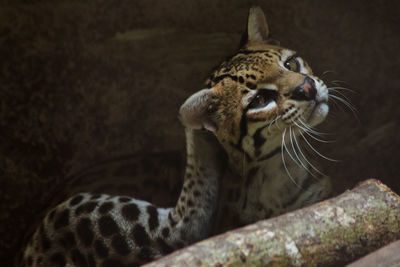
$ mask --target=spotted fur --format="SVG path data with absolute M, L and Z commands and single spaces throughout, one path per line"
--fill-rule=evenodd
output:
M 328 112 L 328 90 L 323 81 L 314 75 L 309 65 L 295 51 L 272 44 L 268 37 L 268 27 L 262 10 L 254 7 L 250 12 L 248 27 L 248 40 L 242 48 L 217 67 L 207 80 L 206 88 L 191 96 L 180 109 L 187 127 L 207 129 L 215 135 L 229 157 L 229 169 L 222 178 L 223 187 L 221 194 L 216 232 L 284 213 L 316 202 L 328 196 L 330 189 L 330 180 L 319 171 L 315 164 L 306 158 L 306 151 L 301 148 L 301 140 L 304 144 L 303 136 L 324 120 Z
M 284 160 L 286 144 L 293 147 L 292 154 L 297 147 L 293 140 L 311 127 L 323 121 L 328 111 L 328 97 L 326 85 L 313 74 L 308 64 L 293 51 L 271 44 L 268 38 L 268 28 L 261 8 L 252 8 L 249 15 L 248 28 L 248 40 L 240 50 L 217 67 L 207 81 L 207 88 L 197 92 L 187 99 L 180 109 L 180 118 L 186 129 L 187 158 L 183 185 L 175 206 L 170 208 L 160 208 L 149 202 L 135 199 L 129 196 L 102 194 L 99 189 L 94 193 L 80 193 L 63 202 L 48 212 L 42 223 L 33 236 L 24 253 L 23 266 L 135 266 L 156 259 L 177 249 L 205 238 L 210 234 L 272 216 L 316 202 L 326 197 L 329 191 L 329 179 L 312 171 L 309 161 Z M 127 168 L 137 174 L 135 165 Z M 118 168 L 119 172 L 126 173 L 126 169 Z M 224 167 L 226 161 L 229 167 Z
M 148 202 L 125 196 L 113 196 L 102 194 L 81 193 L 72 197 L 59 205 L 49 212 L 41 225 L 34 234 L 30 243 L 25 251 L 24 262 L 26 266 L 136 266 L 152 260 L 204 238 L 208 236 L 212 225 L 212 216 L 216 208 L 216 200 L 218 188 L 218 179 L 222 170 L 221 157 L 219 153 L 220 148 L 215 138 L 204 132 L 187 129 L 187 165 L 183 187 L 177 205 L 172 208 L 164 208 L 156 207 Z

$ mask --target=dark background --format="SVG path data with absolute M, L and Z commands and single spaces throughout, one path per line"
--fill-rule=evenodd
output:
M 321 127 L 321 131 L 333 133 L 329 138 L 337 142 L 318 146 L 322 153 L 342 161 L 335 163 L 321 160 L 327 174 L 333 178 L 335 192 L 340 192 L 355 185 L 359 181 L 372 177 L 380 179 L 394 190 L 400 192 L 399 170 L 400 128 L 397 122 L 400 116 L 398 93 L 400 88 L 399 31 L 400 6 L 396 0 L 386 1 L 345 1 L 279 0 L 251 1 L 179 0 L 173 1 L 137 0 L 53 1 L 2 1 L 0 11 L 0 262 L 7 266 L 20 248 L 26 229 L 38 220 L 38 215 L 46 206 L 45 200 L 54 185 L 63 181 L 67 175 L 96 162 L 141 151 L 154 152 L 174 149 L 184 151 L 183 129 L 177 119 L 178 108 L 190 94 L 202 88 L 204 79 L 211 69 L 236 49 L 245 26 L 249 7 L 253 4 L 260 5 L 265 11 L 273 38 L 280 40 L 282 45 L 297 50 L 310 64 L 315 72 L 320 75 L 325 71 L 333 71 L 323 77 L 328 81 L 337 80 L 345 81 L 344 86 L 354 90 L 356 94 L 346 93 L 358 110 L 359 122 L 348 109 L 332 108 L 331 114 Z

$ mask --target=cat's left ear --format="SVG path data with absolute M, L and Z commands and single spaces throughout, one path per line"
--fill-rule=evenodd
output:
M 247 29 L 248 34 L 247 39 L 248 42 L 254 41 L 263 42 L 265 43 L 269 41 L 269 30 L 264 13 L 260 7 L 251 7 L 249 13 Z
M 213 88 L 209 89 L 204 89 L 196 93 L 189 97 L 181 107 L 179 113 L 180 118 L 183 124 L 187 127 L 194 129 L 206 129 L 212 132 L 217 131 L 217 125 L 213 119 L 215 112 L 218 108 L 218 104 L 214 95 Z

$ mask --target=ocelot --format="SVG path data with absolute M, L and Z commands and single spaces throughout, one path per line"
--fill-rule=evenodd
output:
M 324 82 L 313 74 L 308 64 L 296 52 L 271 43 L 268 27 L 262 9 L 255 7 L 250 9 L 247 30 L 247 40 L 241 48 L 214 70 L 206 82 L 207 86 L 189 97 L 180 109 L 180 118 L 185 128 L 187 153 L 183 185 L 176 205 L 169 208 L 157 207 L 151 203 L 126 196 L 97 193 L 79 193 L 51 209 L 35 232 L 24 253 L 23 262 L 24 266 L 135 266 L 156 259 L 177 249 L 208 237 L 214 233 L 273 216 L 314 203 L 326 197 L 330 190 L 329 178 L 322 175 L 306 157 L 300 145 L 300 138 L 307 142 L 304 135 L 314 132 L 312 128 L 324 120 L 328 112 L 328 90 Z M 167 184 L 164 189 L 168 191 L 172 187 Z M 161 169 L 169 164 L 158 165 Z M 153 160 L 150 155 L 146 162 Z

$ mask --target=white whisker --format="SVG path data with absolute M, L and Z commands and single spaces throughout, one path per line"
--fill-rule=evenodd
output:
M 276 123 L 278 128 L 279 128 L 278 123 L 277 125 L 278 121 L 278 120 L 281 116 L 282 115 L 278 115 L 275 119 L 270 122 L 268 126 L 267 130 L 270 134 L 270 127 L 275 123 Z
M 330 97 L 334 97 L 333 98 L 338 100 L 344 104 L 349 108 L 352 110 L 357 111 L 357 109 L 350 103 L 349 102 L 347 98 L 345 99 L 344 99 L 339 96 L 333 94 L 329 94 Z
M 348 108 L 350 109 L 350 110 L 353 114 L 355 118 L 359 121 L 359 119 L 357 113 L 358 111 L 357 110 L 352 104 L 338 96 L 331 94 L 329 94 L 329 98 L 330 97 L 337 100 L 343 104 Z
M 295 155 L 303 168 L 310 174 L 314 177 L 316 176 L 308 169 L 308 168 L 300 158 L 297 153 L 294 145 L 293 140 L 295 137 L 294 130 L 292 134 L 292 131 L 291 126 L 289 129 L 290 142 L 291 142 L 292 149 Z M 307 163 L 307 159 L 303 156 L 303 157 L 306 161 Z M 291 136 L 294 135 L 294 137 Z
M 330 73 L 335 73 L 337 72 L 330 70 L 326 70 L 328 71 L 324 71 L 321 75 L 321 79 L 323 79 L 324 76 Z
M 340 86 L 340 83 L 338 82 L 333 81 L 329 83 L 333 84 L 332 85 L 336 86 Z M 328 90 L 329 90 L 329 89 L 328 88 Z
M 350 101 L 346 95 L 345 95 L 341 92 L 336 89 L 332 89 L 329 91 L 334 92 L 338 94 L 342 97 L 347 101 L 350 102 Z M 332 95 L 334 94 L 329 94 Z
M 298 121 L 302 124 L 305 129 L 307 129 L 307 131 L 318 136 L 327 135 L 329 134 L 327 133 L 325 133 L 317 131 L 311 127 L 305 122 L 299 118 L 298 117 Z
M 326 88 L 330 91 L 333 90 L 342 90 L 347 91 L 353 93 L 357 93 L 357 92 L 351 89 L 345 87 L 337 86 L 335 87 L 330 87 Z
M 310 133 L 308 129 L 306 129 L 303 127 L 299 125 L 299 124 L 292 120 L 292 121 L 299 129 L 303 130 L 303 132 L 315 140 L 323 143 L 330 143 L 335 141 L 332 141 L 320 139 L 314 136 Z
M 293 120 L 291 121 L 300 129 L 304 132 L 307 132 L 309 130 L 305 128 L 297 123 Z
M 332 98 L 329 100 L 332 101 L 335 105 L 335 106 L 341 110 L 342 112 L 346 112 L 345 111 L 342 106 L 342 105 L 339 104 L 336 99 Z M 328 113 L 330 114 L 333 112 Z
M 293 161 L 294 162 L 300 167 L 302 167 L 301 164 L 302 163 L 300 160 L 300 164 L 297 162 L 289 151 L 289 149 L 287 147 L 285 141 L 283 144 L 288 154 Z M 289 127 L 290 132 L 288 133 L 291 133 L 291 127 Z M 286 133 L 286 128 L 285 131 Z M 290 138 L 291 140 L 291 135 Z M 292 146 L 293 148 L 293 143 Z
M 348 84 L 348 82 L 341 80 L 333 80 L 329 82 L 334 83 L 339 83 Z
M 286 165 L 284 154 L 285 150 L 284 141 L 285 143 L 285 141 L 286 127 L 282 135 L 281 152 L 282 161 L 285 169 L 291 181 L 299 188 L 303 190 L 303 188 L 296 183 L 296 182 L 291 175 Z
M 327 176 L 326 175 L 316 168 L 306 157 L 302 151 L 300 146 L 297 140 L 297 138 L 295 134 L 294 133 L 294 138 L 295 142 L 300 154 L 301 154 L 304 159 L 309 165 L 312 169 L 313 169 L 318 173 L 323 176 Z
M 279 115 L 277 118 L 276 125 L 277 126 L 280 131 L 281 129 L 279 125 L 279 119 L 283 116 Z
M 311 149 L 321 157 L 329 161 L 337 162 L 339 161 L 325 156 L 323 155 L 319 152 L 313 147 L 302 133 L 300 133 L 300 134 L 305 141 Z

